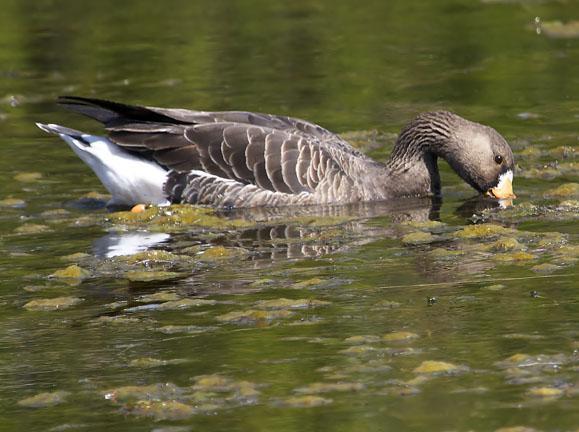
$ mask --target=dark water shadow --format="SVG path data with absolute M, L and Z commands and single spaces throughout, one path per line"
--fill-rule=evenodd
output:
M 478 195 L 465 201 L 456 209 L 455 213 L 460 216 L 468 220 L 472 220 L 473 216 L 481 213 L 486 210 L 498 210 L 507 208 L 512 206 L 513 204 L 512 200 L 499 200 L 481 195 Z
M 438 220 L 440 216 L 440 209 L 443 201 L 438 198 L 407 198 L 388 202 L 371 202 L 340 205 L 298 206 L 285 207 L 238 209 L 219 209 L 218 214 L 223 217 L 242 218 L 250 221 L 263 222 L 273 222 L 281 220 L 290 220 L 302 217 L 317 217 L 322 218 L 327 217 L 365 219 L 388 216 L 395 223 L 417 221 Z

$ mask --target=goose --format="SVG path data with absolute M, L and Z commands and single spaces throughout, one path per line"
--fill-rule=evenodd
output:
M 390 157 L 384 164 L 363 154 L 338 135 L 314 123 L 291 117 L 240 111 L 213 112 L 138 106 L 98 99 L 72 96 L 60 96 L 57 102 L 66 108 L 99 121 L 107 131 L 107 136 L 96 136 L 54 124 L 36 124 L 45 132 L 59 135 L 95 173 L 112 196 L 108 206 L 165 205 L 173 203 L 187 203 L 229 208 L 270 207 L 326 204 L 331 205 L 377 201 L 388 201 L 406 197 L 429 197 L 442 195 L 438 163 L 439 158 L 445 159 L 458 175 L 478 192 L 500 200 L 515 198 L 512 187 L 514 168 L 514 157 L 506 140 L 491 127 L 470 121 L 448 111 L 421 113 L 403 128 L 396 141 Z

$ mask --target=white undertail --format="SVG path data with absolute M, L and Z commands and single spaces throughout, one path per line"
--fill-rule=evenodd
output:
M 95 173 L 112 196 L 107 205 L 126 205 L 145 204 L 166 205 L 170 203 L 162 190 L 167 178 L 168 171 L 155 162 L 127 152 L 104 137 L 91 135 L 57 125 L 36 123 L 38 127 L 46 132 L 59 135 L 72 149 Z

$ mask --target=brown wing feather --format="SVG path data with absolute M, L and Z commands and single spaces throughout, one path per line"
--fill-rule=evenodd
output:
M 189 142 L 197 147 L 202 168 L 202 170 L 214 175 L 225 178 L 231 178 L 232 172 L 230 168 L 224 160 L 220 150 L 223 139 L 223 127 L 217 129 L 213 123 L 206 124 L 188 127 L 184 130 L 185 137 Z
M 152 154 L 152 157 L 160 164 L 170 169 L 181 171 L 197 169 L 202 169 L 198 148 L 194 145 L 184 136 L 182 128 L 173 127 L 163 128 L 152 128 L 148 131 L 141 126 L 128 129 L 111 129 L 109 133 L 109 139 L 127 150 L 142 153 Z
M 179 171 L 189 171 L 202 169 L 198 148 L 193 145 L 190 145 L 181 147 L 162 149 L 154 152 L 154 158 L 162 165 L 169 167 L 174 170 Z
M 328 130 L 316 124 L 297 118 L 285 116 L 241 111 L 231 111 L 215 112 L 195 111 L 179 109 L 168 109 L 153 107 L 147 107 L 147 109 L 156 114 L 172 118 L 180 122 L 185 122 L 193 124 L 218 123 L 236 123 L 268 128 L 287 132 L 304 136 L 314 137 L 320 139 L 329 139 L 327 138 L 339 139 L 339 137 Z
M 225 178 L 232 179 L 237 179 L 231 167 L 225 159 L 223 153 L 221 149 L 223 144 L 223 138 L 219 143 L 208 146 L 208 152 L 212 162 L 217 165 L 223 174 L 213 173 Z
M 253 170 L 253 167 L 257 164 L 263 161 L 263 157 L 265 153 L 265 142 L 262 138 L 264 132 L 262 128 L 250 127 L 246 129 L 247 141 L 248 143 L 245 149 L 246 164 L 248 168 Z
M 315 191 L 328 174 L 341 176 L 344 154 L 355 157 L 361 154 L 338 137 L 322 127 L 303 120 L 289 117 L 239 111 L 223 112 L 208 112 L 133 106 L 100 100 L 65 96 L 58 101 L 66 107 L 101 121 L 109 131 L 110 140 L 129 151 L 138 152 L 154 159 L 162 165 L 179 173 L 194 170 L 201 170 L 224 179 L 231 179 L 243 184 L 254 184 L 268 191 L 295 194 Z
M 127 129 L 116 127 L 110 131 L 110 139 L 119 145 L 130 151 L 148 152 L 156 161 L 167 168 L 179 171 L 201 170 L 221 178 L 235 180 L 244 184 L 253 184 L 270 191 L 291 194 L 314 191 L 329 168 L 335 161 L 323 148 L 318 140 L 283 131 L 237 123 L 207 123 L 199 125 L 177 125 L 165 128 L 155 125 L 149 125 L 150 133 L 145 125 L 133 126 Z
M 285 182 L 283 176 L 281 163 L 282 159 L 281 149 L 287 135 L 276 131 L 270 131 L 265 137 L 265 155 L 264 155 L 267 174 L 276 192 L 291 193 L 291 190 Z
M 225 159 L 231 167 L 238 180 L 249 183 L 255 183 L 255 177 L 252 170 L 249 169 L 246 159 L 246 148 L 248 147 L 247 132 L 247 127 L 235 125 L 225 128 L 223 133 L 224 139 L 222 145 L 222 152 Z
M 312 154 L 311 148 L 308 142 L 302 138 L 298 143 L 299 154 L 296 166 L 296 171 L 300 184 L 307 185 L 310 189 L 314 189 L 317 184 L 308 178 L 308 171 L 311 164 L 311 160 Z
M 307 182 L 301 183 L 300 178 L 298 175 L 298 166 L 300 153 L 299 148 L 299 144 L 300 138 L 294 135 L 290 136 L 283 142 L 281 150 L 282 159 L 281 164 L 283 180 L 293 193 L 300 193 L 308 190 L 307 186 Z

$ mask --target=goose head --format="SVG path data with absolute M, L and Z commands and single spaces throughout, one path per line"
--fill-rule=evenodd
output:
M 493 128 L 466 120 L 457 116 L 456 124 L 447 142 L 441 148 L 441 155 L 463 179 L 479 192 L 498 199 L 511 199 L 516 197 L 513 192 L 512 186 L 514 170 L 514 158 L 510 147 L 504 138 Z
M 514 159 L 511 148 L 505 139 L 495 130 L 491 127 L 470 121 L 450 112 L 441 111 L 421 114 L 410 123 L 400 134 L 397 145 L 406 149 L 405 153 L 421 154 L 429 153 L 446 160 L 456 173 L 466 182 L 480 193 L 498 199 L 511 199 L 516 198 L 512 187 L 514 171 Z

